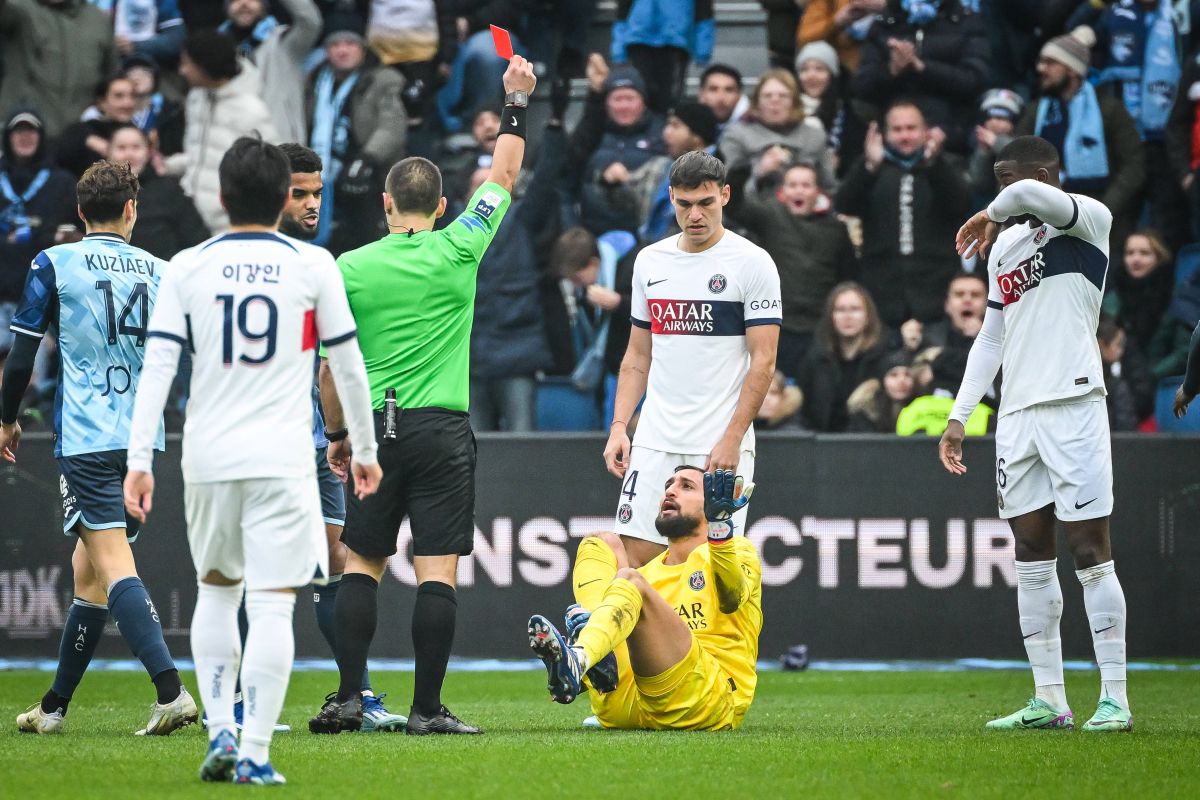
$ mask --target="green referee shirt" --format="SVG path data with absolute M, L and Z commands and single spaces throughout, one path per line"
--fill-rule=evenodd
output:
M 437 407 L 466 412 L 469 404 L 470 341 L 479 262 L 498 229 L 511 203 L 511 194 L 497 183 L 485 182 L 474 194 L 463 213 L 443 230 L 391 234 L 378 241 L 345 253 L 337 259 L 357 328 L 359 343 L 365 360 L 374 409 L 383 409 L 385 389 L 394 387 L 399 408 Z

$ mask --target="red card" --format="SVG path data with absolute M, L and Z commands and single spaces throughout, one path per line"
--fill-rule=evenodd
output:
M 509 32 L 505 29 L 494 25 L 490 25 L 490 29 L 492 34 L 496 51 L 498 56 L 506 60 L 512 59 L 514 53 Z

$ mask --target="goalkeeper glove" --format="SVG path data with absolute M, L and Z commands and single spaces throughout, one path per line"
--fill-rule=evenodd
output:
M 709 523 L 708 540 L 715 542 L 727 541 L 733 536 L 734 528 L 732 516 L 747 505 L 754 488 L 754 484 L 746 481 L 731 470 L 718 470 L 704 473 L 704 514 Z

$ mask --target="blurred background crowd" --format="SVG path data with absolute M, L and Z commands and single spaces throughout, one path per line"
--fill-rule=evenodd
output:
M 256 131 L 271 142 L 301 141 L 322 156 L 325 187 L 319 241 L 336 255 L 386 234 L 379 196 L 390 164 L 407 155 L 424 155 L 442 166 L 451 218 L 486 176 L 499 126 L 503 62 L 495 54 L 488 25 L 504 26 L 539 72 L 526 167 L 511 210 L 480 268 L 472 349 L 472 421 L 478 431 L 588 430 L 605 428 L 628 331 L 633 264 L 640 247 L 678 231 L 665 180 L 673 158 L 696 148 L 716 153 L 727 165 L 732 195 L 725 224 L 766 248 L 779 268 L 785 309 L 775 377 L 758 428 L 940 435 L 986 307 L 986 264 L 960 260 L 952 246 L 958 225 L 995 196 L 994 156 L 1013 136 L 1037 132 L 1060 148 L 1065 189 L 1101 199 L 1114 213 L 1111 263 L 1098 341 L 1105 365 L 1113 430 L 1158 430 L 1172 423 L 1158 408 L 1178 384 L 1200 308 L 1200 184 L 1200 0 L 220 0 L 0 0 L 0 123 L 0 362 L 12 344 L 8 326 L 33 256 L 42 248 L 81 237 L 73 184 L 90 162 L 105 157 L 130 161 L 143 185 L 133 243 L 166 260 L 229 225 L 218 198 L 217 164 L 235 138 Z M 34 426 L 52 412 L 56 369 L 53 345 L 43 347 L 24 425 Z M 999 380 L 968 427 L 968 434 L 989 432 L 999 400 Z

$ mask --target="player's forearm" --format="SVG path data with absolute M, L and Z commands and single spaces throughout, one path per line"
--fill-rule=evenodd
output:
M 724 437 L 741 441 L 760 410 L 774 376 L 776 357 L 776 347 L 761 347 L 751 353 L 751 363 L 746 377 L 743 383 L 734 412 L 726 429 Z
M 709 546 L 710 561 L 718 599 L 719 610 L 723 613 L 729 614 L 737 611 L 750 595 L 751 587 L 750 582 L 742 568 L 736 541 L 732 538 L 719 543 L 710 541 Z
M 370 388 L 363 358 L 356 338 L 351 338 L 328 349 L 328 365 L 337 387 L 337 391 L 356 461 L 366 466 L 377 462 L 377 449 L 372 412 Z
M 1198 323 L 1191 336 L 1190 345 L 1183 387 L 1185 392 L 1193 396 L 1200 392 L 1200 323 Z
M 1068 226 L 1077 213 L 1075 202 L 1067 193 L 1060 189 L 1033 179 L 1024 179 L 1011 184 L 1003 189 L 988 207 L 987 212 L 990 219 L 997 222 L 1003 222 L 1014 216 L 1033 215 L 1042 221 L 1059 228 Z
M 161 418 L 177 369 L 182 347 L 179 343 L 165 338 L 152 337 L 147 341 L 141 375 L 137 387 L 127 455 L 127 464 L 130 471 L 151 472 L 154 446 Z
M 621 364 L 618 376 L 618 383 L 614 401 L 613 424 L 619 423 L 628 424 L 646 390 L 650 365 L 650 359 L 634 353 L 627 352 Z
M 3 383 L 0 387 L 0 422 L 11 425 L 19 416 L 20 404 L 32 376 L 37 350 L 41 339 L 17 333 L 4 366 Z
M 983 325 L 970 350 L 964 374 L 950 418 L 965 424 L 994 380 L 1002 362 L 1003 310 L 989 307 L 985 315 Z
M 501 129 L 497 141 L 489 174 L 488 180 L 498 184 L 511 192 L 521 167 L 525 150 L 525 109 L 507 105 L 501 110 Z
M 322 411 L 325 421 L 326 430 L 331 431 L 341 430 L 346 427 L 344 413 L 338 395 L 333 375 L 327 358 L 322 358 L 318 373 L 318 388 Z

